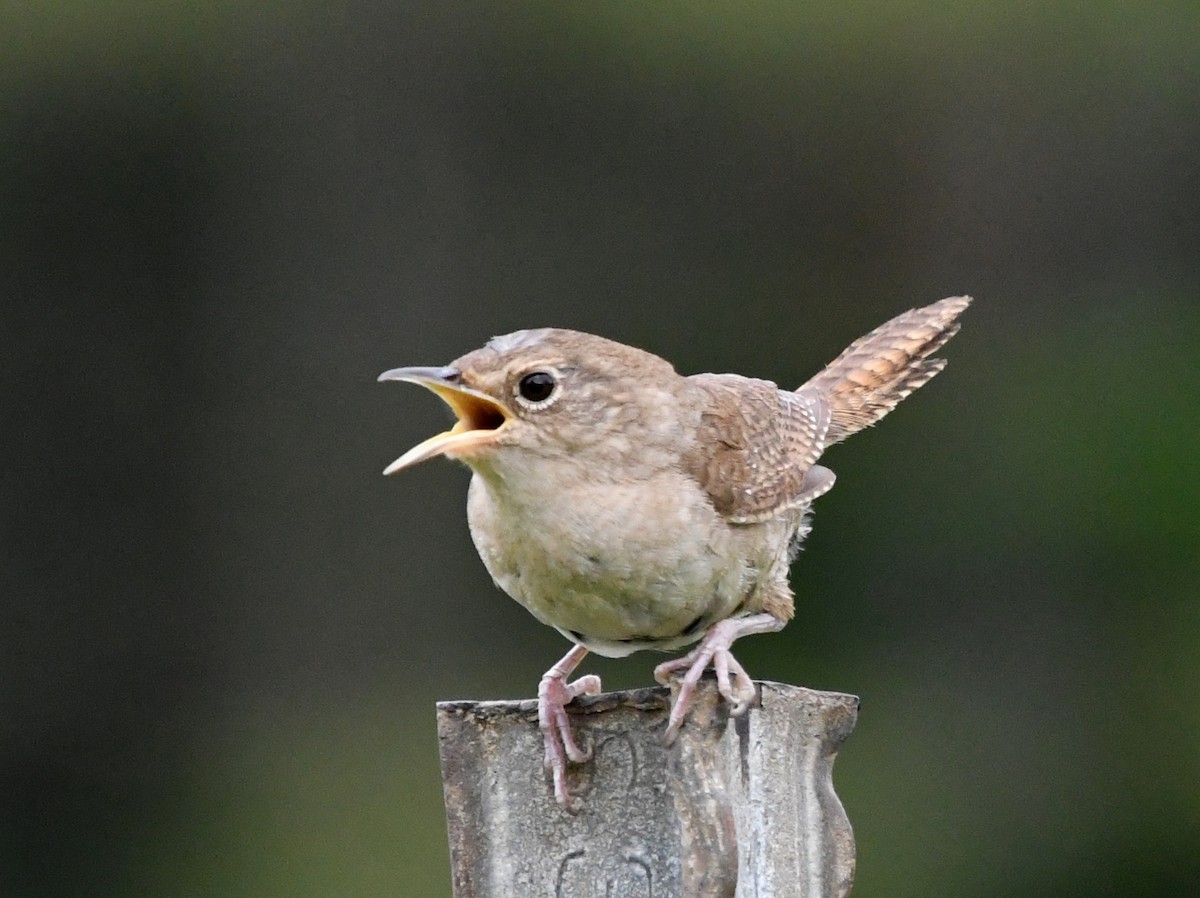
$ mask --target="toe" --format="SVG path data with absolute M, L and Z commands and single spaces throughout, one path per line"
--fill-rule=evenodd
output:
M 575 740 L 568 721 L 564 720 L 559 727 L 559 734 L 565 754 L 574 763 L 584 763 L 592 759 L 592 751 L 582 749 Z
M 568 695 L 572 698 L 582 695 L 594 696 L 600 694 L 602 690 L 601 679 L 595 675 L 586 675 L 572 682 L 567 688 Z

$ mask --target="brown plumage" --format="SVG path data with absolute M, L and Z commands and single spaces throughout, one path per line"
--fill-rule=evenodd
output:
M 758 523 L 809 503 L 832 486 L 832 474 L 814 465 L 824 447 L 831 420 L 831 405 L 816 391 L 790 393 L 778 389 L 774 383 L 731 375 L 705 375 L 689 378 L 705 398 L 696 442 L 683 456 L 684 466 L 710 497 L 717 511 L 733 524 Z
M 970 297 L 954 297 L 903 313 L 855 341 L 819 373 L 802 386 L 798 392 L 813 391 L 823 396 L 831 407 L 831 422 L 825 445 L 832 445 L 877 422 L 902 400 L 931 379 L 945 367 L 945 360 L 929 358 L 959 331 L 958 318 L 971 301 Z
M 452 407 L 459 421 L 451 430 L 423 442 L 388 467 L 389 474 L 441 453 L 460 459 L 473 469 L 467 512 L 473 540 L 498 586 L 577 645 L 541 680 L 539 714 L 556 796 L 565 808 L 573 806 L 565 782 L 566 763 L 588 757 L 573 740 L 564 706 L 576 695 L 600 690 L 596 677 L 566 680 L 589 650 L 614 657 L 645 649 L 671 650 L 701 639 L 689 655 L 658 665 L 658 680 L 686 670 L 664 737 L 670 742 L 680 729 L 695 685 L 706 666 L 716 667 L 719 690 L 739 714 L 754 699 L 754 684 L 729 651 L 737 637 L 780 629 L 794 612 L 787 568 L 807 531 L 811 503 L 834 485 L 834 472 L 817 463 L 827 447 L 876 422 L 942 369 L 945 360 L 930 357 L 958 331 L 957 318 L 971 301 L 960 296 L 907 312 L 853 343 L 822 371 L 793 392 L 772 383 L 731 374 L 678 375 L 668 362 L 641 350 L 588 334 L 558 329 L 521 331 L 498 338 L 444 368 L 404 368 L 384 373 L 380 380 L 410 380 L 432 389 Z

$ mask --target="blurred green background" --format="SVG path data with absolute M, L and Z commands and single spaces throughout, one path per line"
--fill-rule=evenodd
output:
M 659 352 L 684 372 L 737 371 L 796 386 L 854 338 L 902 310 L 960 292 L 976 296 L 945 373 L 882 424 L 825 456 L 840 477 L 793 572 L 799 615 L 784 633 L 741 643 L 739 657 L 756 676 L 861 695 L 863 713 L 835 771 L 859 844 L 858 897 L 1190 895 L 1200 879 L 1200 196 L 1200 8 L 1194 3 L 639 3 L 177 4 L 81 1 L 6 5 L 0 15 L 0 355 L 4 433 L 0 616 L 0 896 L 449 896 L 433 712 L 436 699 L 527 697 L 566 644 L 492 586 L 469 541 L 464 512 L 467 471 L 442 461 L 385 481 L 381 467 L 447 420 L 432 396 L 374 383 L 385 367 L 445 363 L 497 333 L 548 324 L 591 330 Z M 613 689 L 647 684 L 658 655 L 587 663 Z

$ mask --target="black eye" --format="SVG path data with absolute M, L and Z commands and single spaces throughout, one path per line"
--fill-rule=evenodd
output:
M 557 383 L 555 378 L 551 373 L 544 371 L 535 371 L 523 376 L 519 382 L 518 387 L 520 396 L 529 402 L 538 403 L 546 401 L 553 393 Z

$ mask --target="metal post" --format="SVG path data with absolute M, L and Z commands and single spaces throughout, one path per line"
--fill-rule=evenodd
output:
M 760 701 L 742 718 L 730 718 L 712 680 L 705 680 L 676 744 L 668 750 L 661 743 L 671 696 L 663 687 L 578 699 L 569 707 L 578 738 L 595 749 L 593 760 L 570 770 L 570 791 L 584 799 L 583 811 L 573 817 L 555 803 L 543 768 L 535 702 L 446 702 L 438 704 L 438 724 L 455 898 L 842 898 L 850 891 L 854 869 L 854 843 L 850 825 L 832 786 L 832 765 L 838 749 L 855 726 L 858 698 L 768 682 L 759 682 Z

